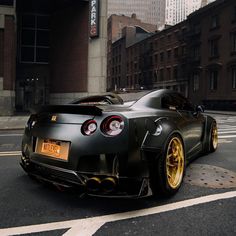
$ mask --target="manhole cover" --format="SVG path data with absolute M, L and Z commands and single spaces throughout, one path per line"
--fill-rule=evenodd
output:
M 235 188 L 236 186 L 236 172 L 231 171 L 226 169 L 215 166 L 200 164 L 193 164 L 188 167 L 187 168 L 186 175 L 184 179 L 184 182 L 189 184 L 198 186 L 202 187 L 215 188 Z

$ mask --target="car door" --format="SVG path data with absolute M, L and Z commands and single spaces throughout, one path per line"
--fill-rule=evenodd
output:
M 182 131 L 184 140 L 185 142 L 185 147 L 187 155 L 187 156 L 191 156 L 201 151 L 202 147 L 201 146 L 201 141 L 203 136 L 204 126 L 204 118 L 202 114 L 198 112 L 198 113 L 195 112 L 195 108 L 194 107 L 190 102 L 190 101 L 181 95 L 176 93 L 171 95 L 173 100 L 175 104 L 173 105 L 176 107 L 177 111 L 180 115 L 180 120 L 179 125 Z

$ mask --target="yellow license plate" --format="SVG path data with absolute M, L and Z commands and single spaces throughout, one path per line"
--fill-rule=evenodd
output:
M 42 153 L 44 153 L 58 157 L 60 156 L 60 154 L 61 146 L 56 144 L 50 143 L 43 143 L 42 146 Z
M 57 141 L 49 139 L 42 139 L 38 138 L 36 143 L 36 147 L 35 152 L 43 155 L 49 157 L 51 157 L 65 161 L 69 160 L 68 159 L 69 150 L 70 146 L 70 142 L 62 141 Z

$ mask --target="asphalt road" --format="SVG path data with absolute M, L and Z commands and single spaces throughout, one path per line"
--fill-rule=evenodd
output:
M 236 116 L 217 115 L 220 142 L 218 150 L 214 153 L 198 158 L 188 167 L 183 185 L 176 195 L 168 199 L 157 198 L 153 197 L 133 200 L 96 198 L 94 197 L 82 196 L 77 192 L 61 192 L 54 188 L 46 186 L 31 179 L 26 175 L 19 165 L 19 154 L 22 131 L 14 131 L 0 132 L 0 235 L 58 235 L 80 235 L 84 236 L 94 235 L 153 235 L 236 235 L 236 158 L 235 154 L 236 136 Z

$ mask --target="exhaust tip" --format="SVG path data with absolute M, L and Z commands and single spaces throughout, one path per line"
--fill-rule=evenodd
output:
M 115 188 L 117 184 L 115 178 L 111 177 L 108 177 L 104 179 L 101 181 L 101 188 L 104 192 L 109 193 L 113 191 L 114 191 Z
M 93 178 L 89 178 L 86 182 L 86 186 L 89 191 L 94 192 L 99 190 L 100 188 L 101 180 L 97 177 L 91 177 Z

